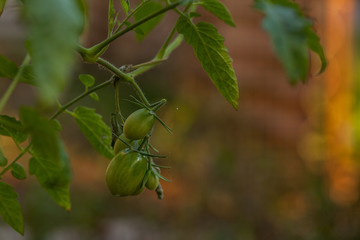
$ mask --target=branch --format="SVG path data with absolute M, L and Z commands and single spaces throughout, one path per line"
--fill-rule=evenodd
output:
M 27 54 L 23 61 L 11 84 L 3 96 L 0 101 L 0 113 L 1 113 L 8 100 L 15 89 L 16 86 L 20 80 L 21 77 L 25 67 L 30 61 L 30 56 L 28 55 Z
M 95 56 L 104 48 L 119 37 L 139 26 L 148 21 L 170 10 L 175 8 L 180 5 L 183 1 L 184 0 L 182 0 L 171 4 L 160 10 L 148 16 L 129 26 L 123 30 L 119 32 L 117 32 L 102 42 L 88 49 L 86 49 L 88 54 L 91 56 Z
M 132 85 L 139 96 L 142 100 L 143 102 L 146 106 L 150 106 L 151 105 L 145 96 L 143 92 L 139 86 L 136 82 L 134 78 L 129 74 L 125 73 L 109 62 L 104 59 L 100 58 L 96 61 L 96 62 L 109 70 L 117 76 L 122 80 L 124 80 Z

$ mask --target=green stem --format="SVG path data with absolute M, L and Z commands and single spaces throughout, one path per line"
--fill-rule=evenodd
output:
M 122 27 L 141 7 L 146 3 L 150 1 L 148 0 L 146 1 L 144 1 L 139 4 L 129 15 L 125 18 L 115 31 L 115 33 L 119 32 Z
M 153 61 L 165 61 L 168 57 L 181 43 L 183 39 L 182 35 L 179 35 L 170 43 L 165 51 L 162 59 L 157 59 L 159 58 L 158 55 L 155 56 Z M 135 77 L 151 69 L 157 65 L 145 65 L 131 72 L 131 75 Z
M 119 81 L 116 81 L 115 84 L 115 105 L 116 113 L 119 113 L 121 116 L 121 111 L 119 101 Z
M 142 100 L 143 102 L 146 106 L 150 106 L 151 105 L 145 96 L 143 92 L 139 86 L 136 82 L 134 78 L 128 74 L 125 73 L 120 70 L 112 64 L 104 59 L 100 58 L 96 61 L 96 62 L 109 70 L 121 79 L 122 79 L 131 84 L 136 91 L 139 96 Z
M 162 99 L 162 100 L 158 102 L 159 103 L 155 105 L 152 109 L 153 112 L 155 112 L 165 104 L 166 104 L 167 100 L 166 99 Z
M 176 27 L 175 25 L 167 38 L 165 42 L 161 48 L 156 56 L 156 59 L 163 59 L 165 52 L 170 43 L 170 42 L 174 35 L 176 31 Z
M 88 53 L 92 56 L 94 56 L 98 53 L 104 48 L 119 37 L 139 26 L 148 21 L 170 10 L 175 8 L 183 2 L 184 1 L 179 1 L 174 3 L 173 3 L 162 9 L 148 16 L 129 26 L 123 30 L 119 32 L 118 32 L 106 39 L 102 42 L 88 49 Z
M 12 82 L 3 96 L 0 101 L 0 113 L 1 113 L 3 109 L 11 95 L 14 91 L 18 83 L 19 82 L 25 67 L 25 66 L 29 64 L 30 60 L 31 59 L 29 55 L 26 55 L 21 65 Z
M 126 82 L 130 82 L 134 79 L 128 74 L 127 74 L 119 69 L 115 66 L 106 60 L 102 58 L 98 58 L 95 62 L 103 66 L 109 70 L 117 76 L 122 80 L 125 80 Z
M 124 25 L 138 10 L 141 7 L 147 2 L 149 2 L 149 0 L 148 1 L 144 1 L 139 4 L 129 15 L 125 18 L 117 28 L 114 32 L 114 30 L 115 24 L 113 28 L 114 29 L 109 30 L 108 37 L 108 38 L 115 34 L 116 33 L 120 31 L 120 30 Z M 108 49 L 109 45 L 107 45 L 107 46 L 103 48 L 95 55 L 95 59 L 99 57 Z
M 137 69 L 139 68 L 146 67 L 153 67 L 160 64 L 166 60 L 167 59 L 153 59 L 153 60 L 139 64 L 132 66 L 131 67 L 131 71 L 129 72 L 132 72 Z
M 19 155 L 6 167 L 0 172 L 0 176 L 1 176 L 9 170 L 23 155 L 28 152 L 31 146 L 31 142 L 25 149 L 23 149 Z
M 142 100 L 145 105 L 149 107 L 151 105 L 147 99 L 139 86 L 135 81 L 133 78 L 133 81 L 131 83 L 132 85 L 135 89 L 139 96 Z
M 138 151 L 142 151 L 141 150 L 146 143 L 147 145 L 147 142 L 149 138 L 147 135 L 142 141 L 137 149 Z
M 78 96 L 63 106 L 59 109 L 58 110 L 50 119 L 50 120 L 54 119 L 63 112 L 69 107 L 80 100 L 85 97 L 91 93 L 100 89 L 112 83 L 113 79 L 113 77 L 105 82 L 100 84 Z

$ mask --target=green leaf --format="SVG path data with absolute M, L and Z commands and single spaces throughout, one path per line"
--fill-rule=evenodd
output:
M 24 128 L 21 123 L 14 118 L 6 115 L 0 115 L 0 135 L 12 137 L 15 142 L 20 143 L 24 142 L 27 138 L 27 134 L 24 132 Z
M 327 65 L 325 55 L 318 36 L 313 32 L 311 21 L 304 16 L 296 3 L 285 0 L 255 0 L 255 7 L 263 11 L 266 16 L 262 23 L 263 27 L 269 34 L 272 40 L 274 50 L 281 61 L 292 83 L 296 83 L 300 79 L 304 82 L 308 74 L 309 62 L 309 56 L 308 51 L 309 49 L 318 54 L 322 62 L 322 66 L 320 72 L 324 71 Z
M 190 12 L 189 15 L 190 18 L 201 17 L 202 15 L 196 12 Z
M 8 161 L 3 152 L 1 148 L 0 149 L 0 166 L 2 167 L 6 166 Z
M 200 4 L 207 10 L 229 25 L 233 27 L 235 27 L 235 24 L 229 11 L 224 4 L 217 0 L 202 0 L 202 2 Z
M 190 44 L 193 48 L 197 57 L 202 65 L 202 66 L 213 82 L 219 91 L 234 108 L 237 110 L 239 94 L 237 80 L 234 70 L 232 66 L 232 61 L 225 46 L 223 37 L 219 34 L 214 26 L 208 23 L 201 22 L 196 25 L 188 18 L 182 15 L 177 22 L 177 31 L 184 36 L 186 42 Z
M 59 151 L 57 141 L 57 135 L 58 135 L 57 131 L 56 126 L 53 122 L 48 120 L 35 110 L 31 108 L 27 107 L 21 107 L 20 110 L 20 118 L 22 123 L 26 130 L 29 134 L 31 138 L 32 147 L 33 151 L 35 151 L 37 156 L 41 156 L 42 158 L 53 159 L 55 161 L 59 161 Z
M 26 173 L 24 168 L 21 164 L 17 163 L 16 163 L 11 166 L 11 174 L 17 179 L 22 180 L 27 178 Z
M 79 80 L 82 82 L 85 87 L 89 87 L 93 86 L 95 82 L 95 78 L 92 75 L 88 74 L 80 74 L 79 76 Z
M 70 191 L 69 190 L 71 178 L 71 172 L 68 158 L 64 149 L 63 145 L 59 139 L 58 141 L 59 152 L 60 158 L 60 162 L 56 163 L 50 159 L 40 158 L 34 157 L 30 159 L 29 164 L 29 170 L 30 174 L 35 174 L 38 180 L 41 185 L 46 191 L 54 200 L 57 204 L 67 210 L 71 209 Z
M 74 55 L 79 35 L 82 31 L 83 23 L 82 14 L 76 1 L 70 0 L 49 0 L 45 1 L 41 0 L 24 0 L 24 12 L 29 28 L 27 40 L 27 45 L 32 61 L 36 82 L 39 87 L 41 98 L 45 103 L 53 103 L 56 99 L 58 95 L 63 89 L 74 62 Z
M 327 61 L 323 48 L 320 43 L 320 39 L 316 34 L 310 26 L 308 29 L 307 38 L 308 36 L 308 42 L 307 42 L 309 49 L 316 53 L 320 58 L 322 65 L 321 63 L 321 68 L 319 72 L 319 74 L 323 72 L 327 67 Z
M 76 2 L 77 6 L 80 11 L 81 21 L 80 25 L 81 33 L 83 33 L 86 28 L 86 26 L 88 22 L 89 18 L 89 14 L 88 10 L 87 1 L 85 0 L 76 0 Z
M 127 17 L 129 13 L 130 5 L 129 0 L 120 0 L 122 8 L 123 8 L 124 12 L 126 15 Z
M 99 97 L 94 91 L 92 94 L 91 92 L 89 96 L 96 101 L 99 101 Z
M 137 37 L 138 36 L 146 34 L 140 29 L 142 28 L 136 28 L 132 30 L 136 33 Z M 131 26 L 132 24 L 131 23 L 127 21 L 128 22 L 123 23 L 127 26 Z
M 75 119 L 81 130 L 87 138 L 88 140 L 98 152 L 102 154 L 106 157 L 110 159 L 113 157 L 113 150 L 111 147 L 111 131 L 109 127 L 102 121 L 102 116 L 96 113 L 94 109 L 87 108 L 82 106 L 78 106 L 74 111 L 75 112 L 70 113 Z
M 9 79 L 13 79 L 18 71 L 19 69 L 15 63 L 11 61 L 4 57 L 5 56 L 0 55 L 0 77 L 4 77 Z M 35 77 L 34 76 L 33 70 L 31 65 L 25 65 L 24 68 L 22 75 L 20 78 L 20 81 L 31 85 L 37 85 L 34 81 Z
M 4 57 L 5 56 L 0 55 L 0 77 L 4 77 L 9 79 L 13 79 L 15 76 L 19 69 L 15 63 L 11 61 Z M 37 85 L 34 81 L 35 77 L 34 76 L 33 70 L 31 65 L 25 65 L 24 68 L 22 75 L 20 79 L 21 82 L 33 85 Z
M 55 121 L 46 119 L 33 109 L 24 107 L 20 109 L 20 118 L 31 138 L 33 158 L 32 157 L 29 163 L 29 170 L 30 174 L 35 174 L 42 187 L 46 190 L 56 203 L 68 210 L 70 209 L 69 182 L 70 184 L 69 169 L 69 165 L 67 157 L 62 145 L 58 137 L 58 132 L 59 126 Z
M 16 231 L 22 235 L 24 234 L 24 223 L 22 214 L 21 207 L 17 199 L 18 195 L 17 194 L 14 190 L 13 187 L 4 182 L 0 182 L 0 214 L 6 223 L 7 223 Z
M 141 41 L 159 24 L 162 19 L 164 15 L 162 14 L 146 22 L 133 30 L 136 32 L 136 36 L 139 41 Z M 162 5 L 156 2 L 150 2 L 152 1 L 145 3 L 143 6 L 138 9 L 134 15 L 134 17 L 135 21 L 139 21 L 148 16 L 162 9 Z
M 28 65 L 24 66 L 24 68 L 21 78 L 20 76 L 20 81 L 27 84 L 35 86 L 39 86 L 38 85 L 35 79 L 36 79 L 35 75 L 34 74 L 33 66 L 31 65 Z
M 6 1 L 7 0 L 0 0 L 0 16 L 1 16 L 5 7 Z
M 17 64 L 9 60 L 5 57 L 1 55 L 0 56 L 0 77 L 4 77 L 9 79 L 13 79 L 15 76 L 18 70 Z M 1 3 L 0 4 L 0 12 L 1 10 Z M 1 2 L 1 0 L 0 1 Z
M 108 17 L 108 36 L 111 36 L 112 31 L 117 21 L 116 22 L 115 15 L 116 13 L 113 0 L 109 0 Z

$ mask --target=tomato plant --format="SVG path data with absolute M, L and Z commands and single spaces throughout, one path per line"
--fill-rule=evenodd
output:
M 224 43 L 224 39 L 214 25 L 203 21 L 197 9 L 203 8 L 228 25 L 235 27 L 231 14 L 224 4 L 218 0 L 146 0 L 138 1 L 120 0 L 122 9 L 116 9 L 113 0 L 109 0 L 108 17 L 108 34 L 104 40 L 90 47 L 84 46 L 79 40 L 88 21 L 86 0 L 24 0 L 19 3 L 27 29 L 26 47 L 27 52 L 20 66 L 0 54 L 0 77 L 10 79 L 11 83 L 0 100 L 0 114 L 20 81 L 33 86 L 37 89 L 38 105 L 19 108 L 19 120 L 12 116 L 0 115 L 0 134 L 12 138 L 19 150 L 18 157 L 9 161 L 6 157 L 6 149 L 0 149 L 0 178 L 10 170 L 15 178 L 22 180 L 26 178 L 27 174 L 23 166 L 16 162 L 26 154 L 32 155 L 28 162 L 30 175 L 35 175 L 39 183 L 58 204 L 67 210 L 71 208 L 69 188 L 70 178 L 69 161 L 60 137 L 61 123 L 56 120 L 60 114 L 66 113 L 75 120 L 80 129 L 95 149 L 102 155 L 111 160 L 106 173 L 106 181 L 111 193 L 118 196 L 138 195 L 145 187 L 156 192 L 159 199 L 164 196 L 159 179 L 168 180 L 160 174 L 160 168 L 168 168 L 155 164 L 154 158 L 164 157 L 153 153 L 154 148 L 151 143 L 151 136 L 154 124 L 159 123 L 170 132 L 173 132 L 156 113 L 166 102 L 165 98 L 157 102 L 150 102 L 137 81 L 141 74 L 168 60 L 171 54 L 185 40 L 193 49 L 204 70 L 218 90 L 233 107 L 237 110 L 239 93 L 237 78 L 232 65 L 232 60 Z M 308 50 L 315 52 L 322 61 L 321 73 L 326 67 L 327 63 L 319 38 L 312 28 L 312 23 L 304 14 L 295 2 L 288 0 L 254 0 L 254 6 L 264 14 L 263 28 L 269 33 L 277 56 L 283 64 L 291 82 L 305 81 L 308 72 L 309 58 Z M 137 65 L 116 66 L 105 59 L 103 55 L 111 44 L 130 31 L 134 31 L 139 40 L 144 40 L 147 35 L 161 20 L 163 15 L 171 11 L 175 12 L 178 17 L 164 42 L 153 59 Z M 64 90 L 70 75 L 76 57 L 87 63 L 100 66 L 113 75 L 108 80 L 96 79 L 91 74 L 80 74 L 79 79 L 84 86 L 84 91 L 67 103 L 60 103 L 58 97 Z M 21 235 L 25 231 L 21 209 L 14 187 L 0 180 L 0 216 Z M 106 87 L 114 87 L 115 110 L 111 116 L 111 129 L 94 110 L 81 105 L 74 108 L 74 104 L 88 96 L 98 101 L 97 91 Z M 135 91 L 138 96 L 128 96 L 128 101 L 140 108 L 125 118 L 119 106 L 119 88 L 120 84 L 129 84 Z M 0 0 L 0 14 L 4 11 L 6 0 Z M 53 115 L 48 115 L 49 110 L 53 111 Z

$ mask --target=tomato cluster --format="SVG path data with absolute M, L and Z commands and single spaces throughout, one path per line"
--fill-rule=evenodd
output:
M 150 109 L 146 108 L 142 108 L 129 115 L 122 126 L 122 133 L 117 138 L 114 145 L 114 152 L 115 156 L 111 161 L 106 172 L 106 182 L 109 189 L 112 194 L 118 196 L 125 196 L 138 195 L 146 188 L 157 191 L 159 198 L 163 198 L 159 194 L 160 191 L 162 196 L 161 186 L 159 182 L 159 177 L 163 178 L 160 174 L 160 170 L 154 163 L 149 150 L 149 139 L 155 120 L 155 113 Z

